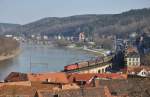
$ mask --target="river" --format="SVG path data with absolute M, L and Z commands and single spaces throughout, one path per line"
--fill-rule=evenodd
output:
M 50 72 L 61 71 L 65 65 L 80 61 L 87 60 L 94 56 L 91 54 L 85 53 L 87 52 L 72 49 L 62 48 L 54 47 L 49 45 L 45 45 L 27 44 L 21 44 L 20 49 L 21 47 L 21 53 L 16 57 L 10 60 L 5 61 L 1 62 L 0 63 L 0 80 L 2 80 L 11 72 L 21 72 L 26 73 L 30 72 L 30 71 L 35 73 L 36 72 Z

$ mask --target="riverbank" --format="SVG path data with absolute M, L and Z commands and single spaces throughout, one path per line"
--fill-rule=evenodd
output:
M 81 47 L 71 46 L 66 46 L 66 48 L 77 50 L 79 50 L 89 54 L 93 54 L 95 56 L 105 56 L 107 54 L 105 52 L 108 50 L 100 49 L 90 49 L 85 47 Z
M 17 49 L 12 51 L 11 54 L 3 55 L 5 54 L 0 55 L 0 61 L 3 61 L 11 59 L 17 56 L 17 54 L 18 56 L 21 51 L 21 49 L 19 48 Z

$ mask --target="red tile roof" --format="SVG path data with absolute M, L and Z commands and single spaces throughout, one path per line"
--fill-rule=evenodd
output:
M 131 47 L 127 48 L 127 54 L 133 52 L 139 52 L 136 50 L 138 49 L 134 47 Z
M 53 72 L 55 73 L 42 73 L 36 74 L 38 73 L 35 74 L 31 73 L 33 74 L 28 74 L 28 77 L 29 81 L 43 81 L 41 82 L 48 80 L 50 82 L 55 83 L 59 83 L 64 84 L 69 83 L 69 82 L 65 73 L 57 72 Z
M 18 72 L 12 72 L 3 80 L 6 82 L 11 82 L 24 81 L 28 81 L 27 76 L 27 74 Z
M 138 67 L 129 67 L 127 68 L 128 72 L 129 73 L 133 72 L 137 73 L 141 71 L 143 69 L 148 70 L 146 71 L 150 71 L 150 67 L 148 66 L 142 66 Z
M 76 74 L 71 74 L 69 78 L 69 81 L 73 82 L 74 77 L 76 81 L 89 81 L 93 76 L 94 78 L 95 74 L 92 74 L 88 73 L 84 74 L 74 73 Z
M 76 81 L 88 81 L 92 78 L 94 77 L 101 78 L 115 79 L 127 79 L 127 74 L 119 74 L 115 73 L 107 74 L 100 74 L 96 73 L 98 74 L 92 73 L 87 73 L 83 74 L 76 73 L 69 75 L 69 77 L 68 77 L 70 82 L 73 82 L 74 77 Z
M 99 78 L 103 78 L 114 79 L 127 79 L 127 74 L 122 74 L 112 73 L 110 74 L 97 74 L 95 75 Z

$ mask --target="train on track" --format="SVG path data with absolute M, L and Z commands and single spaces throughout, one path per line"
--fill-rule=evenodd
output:
M 91 60 L 78 62 L 76 63 L 65 66 L 64 67 L 64 71 L 69 71 L 78 69 L 92 66 L 103 63 L 112 61 L 112 56 L 109 56 L 105 57 L 97 57 Z

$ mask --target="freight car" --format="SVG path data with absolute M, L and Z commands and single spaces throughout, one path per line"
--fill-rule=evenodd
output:
M 64 71 L 68 71 L 82 68 L 95 65 L 98 64 L 106 62 L 111 61 L 112 57 L 113 56 L 108 56 L 106 57 L 98 57 L 94 59 L 88 61 L 84 61 L 73 64 L 68 65 L 64 67 Z
M 88 61 L 81 61 L 83 62 L 79 62 L 78 65 L 79 68 L 88 67 L 89 65 Z

